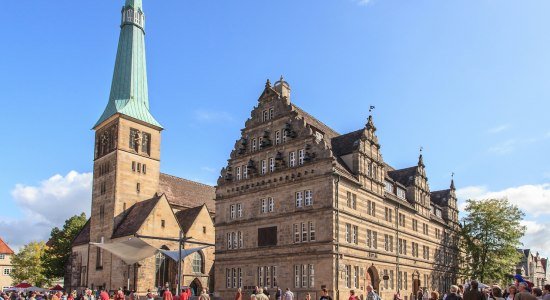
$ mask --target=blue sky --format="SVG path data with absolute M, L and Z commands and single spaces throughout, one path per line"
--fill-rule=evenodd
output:
M 153 115 L 163 124 L 162 171 L 213 185 L 268 77 L 273 81 L 283 74 L 292 87 L 292 101 L 342 134 L 364 126 L 370 105 L 376 105 L 375 119 L 385 161 L 398 169 L 416 164 L 419 148 L 423 147 L 430 185 L 433 190 L 447 188 L 453 171 L 462 197 L 508 196 L 528 212 L 531 237 L 547 234 L 545 227 L 550 209 L 545 207 L 550 199 L 550 125 L 548 121 L 550 100 L 550 2 L 498 0 L 447 1 L 339 0 L 315 1 L 211 1 L 144 0 L 150 101 Z M 93 133 L 90 129 L 103 111 L 108 98 L 116 50 L 122 1 L 96 1 L 80 6 L 69 0 L 51 1 L 6 1 L 1 11 L 0 84 L 2 111 L 3 145 L 0 149 L 0 228 L 16 246 L 23 242 L 14 229 L 30 222 L 34 225 L 56 224 L 76 208 L 89 208 L 87 174 L 92 169 Z M 60 204 L 69 207 L 61 213 L 47 210 Z M 538 243 L 535 248 L 550 250 L 550 243 Z

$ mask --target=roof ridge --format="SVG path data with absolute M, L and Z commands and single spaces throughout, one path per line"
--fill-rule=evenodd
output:
M 340 136 L 341 134 L 317 118 L 307 112 L 306 111 L 295 104 L 293 103 L 291 103 L 291 105 L 298 109 L 300 112 L 301 113 L 309 117 L 318 122 L 325 127 L 333 132 L 336 136 Z M 313 126 L 315 125 L 311 124 L 309 125 L 313 125 Z
M 173 175 L 161 172 L 160 174 L 166 176 L 177 179 L 183 181 L 184 181 L 198 185 L 203 186 L 209 187 L 213 187 L 213 186 L 203 183 L 187 179 Z

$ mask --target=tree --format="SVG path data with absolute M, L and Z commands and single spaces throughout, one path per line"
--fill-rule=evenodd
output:
M 64 276 L 65 266 L 72 252 L 72 242 L 82 229 L 87 221 L 86 216 L 83 212 L 81 215 L 76 215 L 66 220 L 62 229 L 56 227 L 52 229 L 50 239 L 48 242 L 48 246 L 42 257 L 44 265 L 44 276 L 48 278 L 58 278 Z
M 484 282 L 502 282 L 506 280 L 506 276 L 511 274 L 521 259 L 521 255 L 517 250 L 521 245 L 520 238 L 524 235 L 526 228 L 520 224 L 525 214 L 517 206 L 513 205 L 506 199 L 488 199 L 486 200 L 468 200 L 465 211 L 468 215 L 462 219 L 461 241 L 462 247 L 465 252 L 463 274 L 471 278 Z
M 10 275 L 17 284 L 24 281 L 32 285 L 40 287 L 51 284 L 50 280 L 43 275 L 43 271 L 42 256 L 46 248 L 45 242 L 31 242 L 23 247 L 18 253 L 13 256 L 12 261 L 14 268 Z

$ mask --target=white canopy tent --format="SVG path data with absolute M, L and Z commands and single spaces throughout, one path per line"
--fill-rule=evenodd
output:
M 126 240 L 109 243 L 90 243 L 90 244 L 101 248 L 122 259 L 126 264 L 131 265 L 149 257 L 153 256 L 159 251 L 177 262 L 178 261 L 179 251 L 171 251 L 158 249 L 154 247 L 137 237 L 133 237 Z M 195 248 L 182 249 L 181 254 L 182 259 L 196 252 L 209 247 L 207 246 L 203 246 Z
M 142 260 L 155 255 L 159 250 L 140 239 L 135 237 L 132 237 L 127 240 L 112 242 L 114 243 L 90 243 L 90 244 L 101 248 L 122 259 L 126 264 L 130 265 L 138 262 Z
M 209 246 L 204 246 L 202 247 L 192 248 L 186 249 L 182 249 L 181 254 L 182 261 L 185 257 L 186 257 L 192 254 L 208 247 Z M 177 251 L 160 250 L 163 254 L 169 257 L 175 261 L 177 262 L 178 261 L 179 251 L 175 250 Z

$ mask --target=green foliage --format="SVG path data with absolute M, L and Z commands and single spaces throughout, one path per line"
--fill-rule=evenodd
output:
M 44 269 L 41 258 L 45 251 L 46 247 L 45 242 L 31 242 L 23 247 L 19 252 L 12 257 L 12 263 L 14 267 L 11 276 L 16 284 L 25 281 L 32 285 L 40 287 L 51 284 L 51 281 L 45 276 L 43 274 Z
M 521 245 L 520 238 L 524 235 L 526 228 L 520 224 L 525 214 L 517 206 L 513 205 L 506 199 L 489 199 L 485 200 L 468 200 L 465 211 L 468 215 L 462 219 L 463 225 L 461 233 L 461 247 L 465 253 L 462 273 L 470 278 L 489 283 L 505 281 L 507 275 L 512 274 L 516 264 L 520 262 L 522 256 L 517 250 Z
M 80 232 L 87 221 L 86 216 L 83 212 L 80 216 L 76 215 L 66 220 L 62 229 L 56 227 L 52 229 L 50 239 L 48 242 L 49 246 L 44 253 L 43 258 L 42 256 L 44 267 L 44 275 L 48 278 L 58 278 L 64 276 L 65 266 L 72 252 L 72 242 L 74 239 Z

